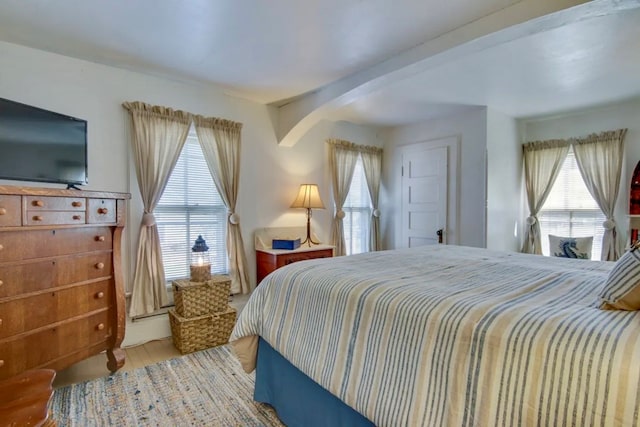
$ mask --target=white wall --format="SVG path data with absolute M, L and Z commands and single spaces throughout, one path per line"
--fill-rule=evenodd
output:
M 126 290 L 131 290 L 134 259 L 142 210 L 134 169 L 130 161 L 127 112 L 120 105 L 125 101 L 140 101 L 209 116 L 221 117 L 243 123 L 241 172 L 237 210 L 241 218 L 241 224 L 251 279 L 255 283 L 255 254 L 253 248 L 253 231 L 258 228 L 273 226 L 297 226 L 305 224 L 305 211 L 288 209 L 301 182 L 314 182 L 320 185 L 321 195 L 328 208 L 332 206 L 324 139 L 331 137 L 347 139 L 357 143 L 382 146 L 382 141 L 373 129 L 345 123 L 321 122 L 292 148 L 278 147 L 269 109 L 264 105 L 225 95 L 219 88 L 157 77 L 92 63 L 7 43 L 0 42 L 0 97 L 13 100 L 88 120 L 89 184 L 84 189 L 131 193 L 123 251 Z M 128 324 L 125 345 L 170 335 L 166 315 Z M 313 228 L 320 238 L 327 241 L 332 209 L 314 211 Z M 3 181 L 4 184 L 39 186 L 31 183 Z
M 374 128 L 355 125 L 347 122 L 338 122 L 322 121 L 317 124 L 292 147 L 281 147 L 273 140 L 266 144 L 260 144 L 255 147 L 255 155 L 248 160 L 254 164 L 250 166 L 253 182 L 258 182 L 270 175 L 270 182 L 265 184 L 271 187 L 271 194 L 263 195 L 266 199 L 257 206 L 256 212 L 263 209 L 263 204 L 266 209 L 250 219 L 260 227 L 306 226 L 306 211 L 302 209 L 289 209 L 301 183 L 317 183 L 326 210 L 314 209 L 312 213 L 312 230 L 326 243 L 330 237 L 330 227 L 333 214 L 333 204 L 330 171 L 328 165 L 328 150 L 325 142 L 327 138 L 336 138 L 348 140 L 356 144 L 382 146 L 383 141 Z
M 625 160 L 623 166 L 620 191 L 616 207 L 616 221 L 620 230 L 619 234 L 626 244 L 628 236 L 628 229 L 627 218 L 630 180 L 634 169 L 640 158 L 640 98 L 615 104 L 600 108 L 554 117 L 526 121 L 522 123 L 525 140 L 530 141 L 558 138 L 567 138 L 585 136 L 591 133 L 598 133 L 604 131 L 624 128 L 628 129 L 625 139 Z
M 518 251 L 520 244 L 520 233 L 522 213 L 521 206 L 521 197 L 522 155 L 517 121 L 513 118 L 490 108 L 487 111 L 487 221 L 486 236 L 487 248 L 498 250 Z
M 383 159 L 383 180 L 381 188 L 381 227 L 385 248 L 391 249 L 400 246 L 401 232 L 400 210 L 401 196 L 401 165 L 400 146 L 452 136 L 458 137 L 460 142 L 460 161 L 458 168 L 459 201 L 458 208 L 459 224 L 457 240 L 460 245 L 485 247 L 485 155 L 487 131 L 486 108 L 478 107 L 456 115 L 411 125 L 394 128 L 386 134 Z

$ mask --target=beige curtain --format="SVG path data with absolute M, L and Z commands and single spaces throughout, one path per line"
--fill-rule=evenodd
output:
M 583 179 L 590 193 L 606 217 L 603 226 L 605 230 L 602 246 L 601 260 L 608 261 L 616 261 L 620 256 L 620 251 L 614 214 L 615 205 L 619 192 L 624 150 L 624 137 L 626 133 L 626 129 L 615 130 L 591 135 L 584 138 L 579 138 L 573 141 L 573 148 L 575 153 L 577 164 Z
M 251 290 L 248 274 L 248 266 L 241 232 L 239 216 L 236 212 L 236 204 L 239 184 L 242 124 L 223 119 L 195 116 L 194 121 L 198 137 L 213 180 L 219 193 L 228 210 L 227 237 L 227 248 L 230 267 L 230 274 L 232 283 L 230 292 L 248 294 Z
M 350 142 L 336 139 L 330 139 L 326 141 L 329 145 L 329 162 L 332 179 L 332 185 L 335 208 L 335 214 L 332 222 L 331 237 L 331 243 L 335 246 L 334 253 L 337 256 L 346 255 L 343 221 L 345 214 L 342 208 L 347 197 L 357 160 L 360 153 L 356 146 Z
M 544 204 L 566 157 L 569 149 L 569 142 L 564 140 L 550 140 L 530 142 L 523 145 L 523 156 L 525 175 L 525 183 L 530 214 L 526 221 L 526 227 L 523 246 L 521 251 L 525 253 L 542 254 L 541 246 L 540 227 L 538 221 L 537 214 Z
M 160 242 L 153 211 L 161 197 L 173 169 L 178 159 L 187 137 L 191 121 L 191 114 L 158 106 L 153 106 L 140 102 L 127 102 L 122 106 L 130 112 L 132 127 L 132 136 L 131 141 L 138 183 L 144 207 L 139 236 L 137 255 L 130 310 L 131 317 L 149 314 L 168 304 L 168 298 Z
M 372 212 L 370 228 L 369 251 L 378 251 L 382 249 L 380 230 L 379 190 L 380 185 L 382 162 L 382 149 L 375 147 L 362 147 L 361 152 L 363 167 L 372 204 Z

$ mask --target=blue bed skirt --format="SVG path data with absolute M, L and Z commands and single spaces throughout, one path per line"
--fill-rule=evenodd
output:
M 272 405 L 280 418 L 288 427 L 314 427 L 327 426 L 370 427 L 375 425 L 319 385 L 291 364 L 265 341 L 260 337 L 257 358 L 254 400 Z

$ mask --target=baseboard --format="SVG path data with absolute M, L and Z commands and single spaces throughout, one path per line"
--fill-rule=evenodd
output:
M 168 315 L 164 312 L 161 316 L 160 314 L 142 318 L 138 318 L 134 321 L 127 319 L 125 336 L 122 347 L 127 347 L 142 344 L 149 341 L 171 337 L 171 332 Z
M 128 317 L 126 325 L 125 336 L 122 347 L 126 347 L 143 344 L 147 342 L 172 336 L 169 321 L 168 310 L 174 308 L 172 305 L 158 310 L 149 315 L 141 316 L 132 319 Z M 236 309 L 239 314 L 241 312 L 249 297 L 249 295 L 238 294 L 230 297 L 229 304 Z

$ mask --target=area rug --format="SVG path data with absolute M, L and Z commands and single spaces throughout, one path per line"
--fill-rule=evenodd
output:
M 231 352 L 228 346 L 219 346 L 127 372 L 118 372 L 110 376 L 56 389 L 50 405 L 51 416 L 59 426 L 261 426 L 283 426 L 271 407 L 253 401 L 254 375 L 247 375 Z

